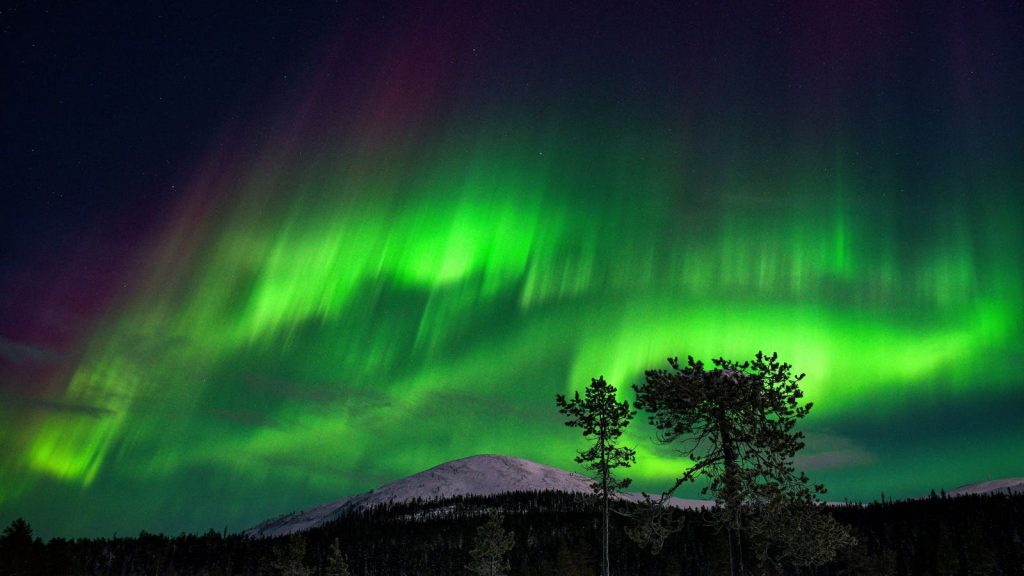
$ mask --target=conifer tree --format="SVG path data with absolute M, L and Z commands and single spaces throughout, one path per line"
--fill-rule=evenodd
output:
M 803 395 L 799 385 L 804 375 L 793 375 L 792 366 L 778 361 L 777 353 L 767 356 L 758 351 L 753 361 L 741 363 L 720 358 L 713 360 L 714 368 L 706 371 L 703 364 L 690 357 L 685 367 L 675 358 L 668 359 L 672 370 L 647 370 L 644 384 L 636 387 L 637 407 L 647 411 L 662 443 L 680 445 L 692 463 L 665 494 L 703 475 L 709 481 L 703 491 L 715 495 L 717 519 L 729 534 L 730 560 L 733 574 L 744 572 L 742 534 L 758 538 L 759 559 L 788 558 L 795 564 L 816 565 L 833 558 L 837 549 L 852 542 L 849 533 L 816 505 L 816 495 L 825 493 L 823 485 L 812 485 L 803 473 L 797 474 L 793 465 L 794 454 L 804 447 L 803 434 L 794 429 L 797 422 L 808 414 L 813 404 L 800 402 Z
M 347 561 L 341 549 L 339 539 L 335 538 L 331 543 L 327 557 L 327 562 L 323 574 L 326 576 L 350 576 L 350 573 Z
M 34 547 L 33 530 L 28 522 L 19 517 L 6 527 L 0 537 L 0 574 L 27 575 L 34 572 Z
M 573 399 L 568 399 L 563 395 L 556 395 L 556 403 L 561 413 L 570 418 L 564 425 L 582 429 L 583 436 L 595 443 L 588 449 L 580 452 L 574 461 L 586 466 L 594 480 L 593 491 L 601 498 L 603 511 L 602 520 L 603 529 L 601 570 L 602 576 L 610 576 L 609 529 L 609 501 L 611 496 L 630 484 L 630 478 L 616 479 L 614 473 L 615 468 L 626 468 L 635 462 L 635 450 L 618 445 L 619 439 L 635 414 L 630 408 L 628 401 L 618 402 L 616 398 L 617 389 L 606 382 L 603 377 L 593 380 L 582 398 L 577 390 Z
M 571 548 L 567 541 L 564 537 L 558 541 L 557 548 L 553 558 L 546 558 L 541 565 L 540 576 L 588 576 L 593 574 L 594 568 L 592 553 L 585 540 Z
M 478 528 L 474 542 L 474 547 L 470 552 L 471 560 L 467 567 L 468 571 L 479 576 L 506 576 L 510 570 L 510 566 L 505 554 L 514 547 L 514 535 L 503 528 L 503 515 L 496 513 L 491 513 L 485 523 Z
M 300 534 L 292 534 L 279 541 L 275 548 L 275 555 L 272 567 L 275 574 L 281 576 L 308 576 L 309 571 L 304 562 L 306 550 L 305 538 Z

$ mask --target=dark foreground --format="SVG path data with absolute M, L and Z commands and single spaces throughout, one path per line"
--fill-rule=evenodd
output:
M 483 522 L 483 511 L 498 506 L 505 514 L 505 527 L 514 531 L 515 544 L 508 556 L 512 575 L 547 575 L 568 576 L 597 574 L 598 516 L 592 504 L 580 496 L 551 493 L 530 493 L 488 498 L 460 498 L 436 503 L 402 505 L 349 516 L 297 536 L 259 540 L 213 532 L 172 537 L 143 533 L 133 538 L 63 540 L 57 537 L 46 543 L 32 537 L 28 524 L 11 524 L 0 540 L 0 574 L 109 575 L 326 575 L 332 559 L 331 546 L 337 539 L 334 560 L 341 551 L 353 576 L 394 575 L 424 576 L 465 574 L 477 527 Z M 846 575 L 871 576 L 875 575 L 1024 576 L 1024 495 L 996 495 L 953 498 L 934 497 L 923 500 L 840 507 L 832 510 L 838 520 L 852 525 L 859 544 L 843 553 L 834 563 L 812 570 L 787 569 L 785 574 Z M 729 573 L 726 535 L 711 528 L 701 512 L 679 512 L 687 518 L 683 529 L 669 538 L 659 555 L 650 555 L 624 536 L 621 519 L 612 529 L 612 575 L 716 575 Z

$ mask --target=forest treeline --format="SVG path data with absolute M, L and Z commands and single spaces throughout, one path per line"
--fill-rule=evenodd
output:
M 296 535 L 262 539 L 211 531 L 202 535 L 183 534 L 175 537 L 145 533 L 132 537 L 41 541 L 33 537 L 28 522 L 11 523 L 0 538 L 0 574 L 164 576 L 187 575 L 325 575 L 340 547 L 350 574 L 357 576 L 440 575 L 465 574 L 476 531 L 496 508 L 504 513 L 504 526 L 514 534 L 514 545 L 507 555 L 512 575 L 569 576 L 598 574 L 600 502 L 590 495 L 543 492 L 539 493 L 514 493 L 493 497 L 461 497 L 429 502 L 410 502 L 351 513 L 328 524 Z M 858 542 L 828 565 L 789 574 L 813 574 L 817 576 L 947 576 L 1024 576 L 1024 494 L 951 497 L 936 494 L 927 499 L 829 507 L 831 515 L 850 526 Z M 670 535 L 657 556 L 641 549 L 624 534 L 622 523 L 611 524 L 612 573 L 644 576 L 729 574 L 728 536 L 709 521 L 707 511 L 688 510 L 673 512 L 685 519 L 681 530 Z M 616 507 L 627 513 L 633 504 L 616 503 Z

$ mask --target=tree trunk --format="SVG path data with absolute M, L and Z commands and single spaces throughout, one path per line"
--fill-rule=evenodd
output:
M 725 511 L 727 519 L 727 531 L 729 536 L 730 572 L 732 576 L 738 576 L 742 571 L 742 551 L 739 536 L 740 525 L 733 526 L 734 514 L 738 513 L 737 507 L 740 503 L 735 501 L 736 495 L 735 490 L 737 461 L 738 457 L 733 445 L 726 415 L 724 409 L 720 408 L 716 414 L 723 454 L 724 468 L 723 486 L 726 492 L 725 503 Z M 734 539 L 738 540 L 734 546 Z
M 742 531 L 738 528 L 736 533 L 737 543 L 737 549 L 738 571 L 740 575 L 745 575 L 746 573 L 744 562 L 743 546 L 742 537 Z
M 610 564 L 609 541 L 609 499 L 606 491 L 604 499 L 603 537 L 603 576 L 610 576 Z
M 602 557 L 602 576 L 610 576 L 609 532 L 609 477 L 609 469 L 607 466 L 607 458 L 604 441 L 604 436 L 605 432 L 603 427 L 601 431 L 602 436 L 601 443 L 601 462 L 603 467 L 602 474 L 603 516 L 603 534 Z
M 735 560 L 734 547 L 734 529 L 730 526 L 727 527 L 728 545 L 730 565 L 730 572 L 731 576 L 737 576 L 737 569 Z

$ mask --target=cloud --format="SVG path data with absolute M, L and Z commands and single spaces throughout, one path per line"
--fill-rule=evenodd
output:
M 0 336 L 0 359 L 7 361 L 14 364 L 23 364 L 46 365 L 54 364 L 62 360 L 63 356 L 57 352 L 46 348 L 31 345 L 18 342 Z
M 311 458 L 303 454 L 278 453 L 261 456 L 260 460 L 265 463 L 272 469 L 279 472 L 296 472 L 306 475 L 319 476 L 327 478 L 342 478 L 353 477 L 352 470 L 343 459 L 336 460 Z
M 861 449 L 854 449 L 843 451 L 834 451 L 795 457 L 795 464 L 798 469 L 809 470 L 817 470 L 840 469 L 864 466 L 874 463 L 874 456 L 868 451 Z
M 214 408 L 210 412 L 216 419 L 227 421 L 252 427 L 277 427 L 279 423 L 277 420 L 269 415 L 257 410 L 241 408 Z
M 803 470 L 819 470 L 840 469 L 864 466 L 872 464 L 876 459 L 872 453 L 848 438 L 824 432 L 807 432 L 805 452 L 797 456 L 794 460 L 796 467 Z
M 75 403 L 18 394 L 6 394 L 3 399 L 17 405 L 21 408 L 59 414 L 82 415 L 100 418 L 111 415 L 117 412 L 103 407 L 87 404 Z
M 336 382 L 311 382 L 269 377 L 253 374 L 243 377 L 242 384 L 246 393 L 256 394 L 275 399 L 301 403 L 332 404 L 342 403 L 348 406 L 363 406 L 369 408 L 390 406 L 390 400 L 386 394 L 377 390 L 351 387 L 345 384 Z
M 343 384 L 327 382 L 306 382 L 252 375 L 248 375 L 241 380 L 242 389 L 240 394 L 231 393 L 206 408 L 206 413 L 218 420 L 253 427 L 265 427 L 274 428 L 287 427 L 291 416 L 298 414 L 334 414 L 341 418 L 349 419 L 369 416 L 393 407 L 392 399 L 380 390 L 348 388 Z

